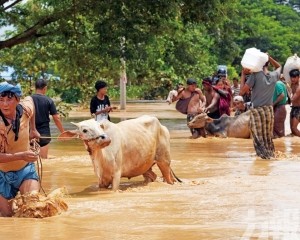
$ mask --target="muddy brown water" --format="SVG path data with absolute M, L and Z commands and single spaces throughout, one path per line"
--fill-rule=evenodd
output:
M 89 157 L 80 140 L 62 142 L 52 141 L 50 147 L 50 158 L 43 161 L 43 186 L 46 192 L 65 186 L 69 194 L 66 200 L 69 206 L 68 211 L 58 216 L 42 219 L 0 218 L 0 239 L 126 239 L 130 240 L 151 239 L 261 239 L 300 239 L 300 188 L 299 177 L 300 173 L 299 146 L 299 137 L 287 137 L 275 140 L 276 150 L 282 152 L 282 157 L 269 161 L 256 158 L 251 139 L 231 139 L 209 138 L 189 139 L 190 134 L 185 125 L 185 117 L 174 110 L 174 106 L 169 106 L 164 103 L 153 103 L 151 104 L 130 104 L 126 111 L 116 111 L 110 115 L 116 120 L 135 117 L 143 114 L 156 115 L 171 131 L 171 145 L 172 169 L 183 182 L 170 185 L 162 182 L 158 167 L 153 169 L 159 177 L 155 182 L 144 186 L 142 177 L 122 180 L 119 191 L 99 190 Z M 88 117 L 88 112 L 79 110 L 71 116 L 74 121 Z M 63 120 L 66 128 L 73 128 L 68 122 L 72 120 Z

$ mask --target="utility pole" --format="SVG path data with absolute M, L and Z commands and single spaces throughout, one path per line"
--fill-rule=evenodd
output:
M 29 75 L 29 95 L 33 94 L 32 93 L 32 77 L 33 76 Z
M 120 77 L 120 108 L 121 110 L 125 110 L 126 108 L 126 85 L 127 81 L 126 70 L 125 51 L 125 42 L 126 40 L 124 36 L 120 38 L 121 55 L 120 62 L 121 60 Z

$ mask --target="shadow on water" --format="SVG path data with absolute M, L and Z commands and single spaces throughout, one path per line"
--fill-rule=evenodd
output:
M 69 193 L 69 196 L 74 197 L 87 197 L 90 195 L 101 194 L 111 194 L 112 192 L 111 186 L 108 188 L 102 188 L 100 189 L 97 184 L 94 184 L 87 187 L 80 191 L 74 192 Z M 134 181 L 127 182 L 126 179 L 122 179 L 118 190 L 119 192 L 123 191 L 127 191 L 131 189 L 136 189 L 141 187 L 145 187 L 147 185 L 144 181 L 140 181 L 138 180 L 142 178 L 140 177 L 138 177 L 133 180 Z

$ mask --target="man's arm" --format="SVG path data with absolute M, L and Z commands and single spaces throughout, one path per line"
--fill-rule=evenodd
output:
M 273 106 L 276 106 L 279 102 L 283 100 L 285 95 L 283 94 L 285 93 L 282 93 L 278 95 L 276 99 L 273 103 Z
M 298 101 L 300 98 L 300 85 L 299 85 L 296 90 L 291 99 L 292 105 L 293 105 L 298 102 Z M 297 104 L 296 105 L 297 107 Z
M 179 100 L 183 95 L 184 89 L 184 88 L 183 88 L 178 91 L 178 95 L 173 97 L 172 102 Z
M 205 112 L 210 112 L 210 110 L 214 108 L 215 104 L 216 106 L 218 102 L 220 97 L 219 94 L 215 93 L 210 105 L 205 108 L 204 111 Z
M 196 90 L 195 90 L 199 95 L 199 99 L 201 100 L 201 104 L 200 108 L 207 106 L 206 105 L 206 98 L 201 90 L 202 89 L 196 88 Z
M 37 131 L 35 121 L 35 104 L 34 106 L 32 97 L 30 97 L 32 102 L 33 107 L 32 116 L 30 118 L 30 133 L 29 138 L 32 139 L 39 139 L 40 137 L 40 133 Z
M 38 154 L 35 153 L 31 151 L 24 151 L 26 152 L 8 153 L 0 153 L 0 163 L 7 163 L 9 162 L 21 160 L 29 162 L 34 162 L 38 160 Z
M 275 60 L 270 56 L 269 55 L 269 60 L 272 65 L 275 69 L 276 70 L 279 68 L 281 68 L 281 64 Z
M 250 91 L 250 87 L 245 83 L 246 79 L 246 71 L 248 70 L 243 69 L 241 74 L 240 83 L 240 91 L 239 95 L 241 95 L 242 96 Z
M 57 127 L 61 133 L 64 132 L 64 129 L 62 124 L 60 118 L 59 114 L 56 114 L 52 115 L 52 117 Z

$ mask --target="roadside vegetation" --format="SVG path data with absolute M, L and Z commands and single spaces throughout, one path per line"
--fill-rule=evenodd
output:
M 164 99 L 173 86 L 189 77 L 193 77 L 199 80 L 215 72 L 217 65 L 227 65 L 230 79 L 239 75 L 241 58 L 247 48 L 254 47 L 267 52 L 284 64 L 287 57 L 299 52 L 300 31 L 299 1 L 249 0 L 212 0 L 208 1 L 198 0 L 165 1 L 103 0 L 49 0 L 7 1 L 0 1 L 1 11 L 0 27 L 10 26 L 0 42 L 0 65 L 13 67 L 17 73 L 16 81 L 21 82 L 26 93 L 30 93 L 35 79 L 46 76 L 51 80 L 49 96 L 59 98 L 68 103 L 78 103 L 87 105 L 95 92 L 94 84 L 97 79 L 105 79 L 109 85 L 109 95 L 112 100 L 118 100 L 121 66 L 121 59 L 126 60 L 127 86 L 127 99 Z

